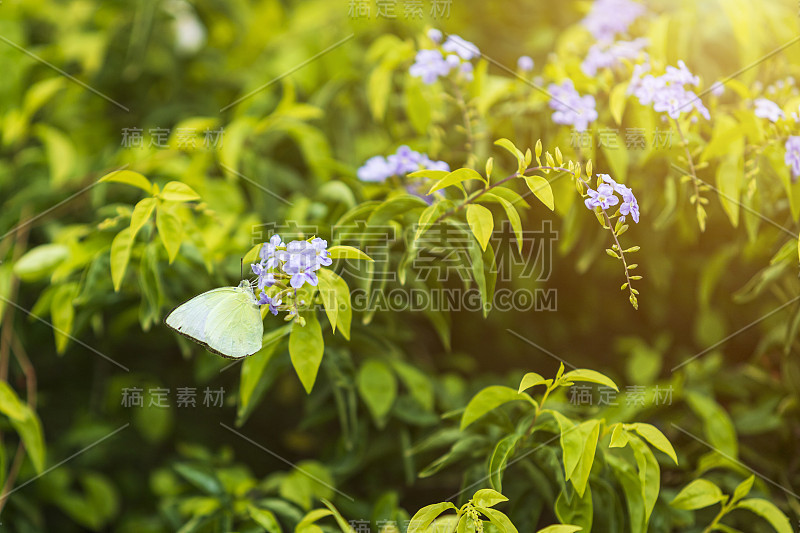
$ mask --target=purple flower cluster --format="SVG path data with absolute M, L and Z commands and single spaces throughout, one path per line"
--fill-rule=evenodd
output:
M 432 49 L 423 49 L 418 51 L 414 62 L 409 69 L 409 74 L 414 77 L 420 77 L 425 84 L 432 84 L 441 77 L 445 77 L 455 70 L 461 73 L 462 77 L 468 81 L 473 79 L 473 66 L 469 61 L 480 56 L 480 51 L 474 44 L 456 35 L 450 35 L 440 47 Z M 438 45 L 443 37 L 441 31 L 434 29 L 428 30 L 428 36 L 433 43 Z
M 685 88 L 686 85 L 698 87 L 700 82 L 699 78 L 690 72 L 683 61 L 679 59 L 677 67 L 667 66 L 665 74 L 658 76 L 646 73 L 651 69 L 649 64 L 635 65 L 628 92 L 636 96 L 642 105 L 651 105 L 655 111 L 667 113 L 671 118 L 676 119 L 684 112 L 690 112 L 694 107 L 705 119 L 710 119 L 709 112 L 700 99 L 692 90 Z
M 631 216 L 636 223 L 638 223 L 640 215 L 638 203 L 631 189 L 623 184 L 618 183 L 606 174 L 597 174 L 605 182 L 601 184 L 594 190 L 589 188 L 587 192 L 589 197 L 585 199 L 585 204 L 588 209 L 593 210 L 599 207 L 604 211 L 615 205 L 620 204 L 620 198 L 616 197 L 616 193 L 620 195 L 622 202 L 619 208 L 620 221 L 624 221 L 627 216 Z
M 649 44 L 647 38 L 638 38 L 631 41 L 618 41 L 614 42 L 602 41 L 594 44 L 589 50 L 581 66 L 584 73 L 589 76 L 595 76 L 598 70 L 609 68 L 615 68 L 621 64 L 621 60 L 626 59 L 635 60 L 643 53 L 643 49 Z M 646 52 L 643 56 L 647 57 Z
M 785 162 L 791 169 L 793 183 L 796 182 L 800 176 L 800 136 L 789 136 L 785 144 Z
M 443 161 L 433 161 L 426 154 L 417 152 L 404 145 L 399 147 L 396 153 L 387 157 L 375 156 L 367 160 L 363 166 L 358 169 L 357 175 L 360 180 L 371 182 L 382 182 L 392 176 L 402 175 L 422 169 L 442 170 L 449 171 L 449 165 Z
M 554 111 L 552 118 L 553 122 L 564 125 L 571 125 L 579 132 L 585 131 L 590 123 L 597 119 L 598 115 L 595 107 L 596 103 L 594 97 L 590 95 L 581 96 L 574 87 L 572 80 L 568 79 L 560 84 L 551 84 L 548 88 L 551 98 L 549 105 Z
M 783 110 L 774 102 L 766 98 L 761 97 L 754 100 L 755 109 L 754 114 L 758 117 L 767 119 L 774 123 L 785 117 Z
M 582 23 L 597 40 L 604 41 L 613 41 L 617 34 L 627 32 L 628 28 L 634 21 L 645 13 L 646 9 L 642 4 L 631 0 L 596 0 Z
M 295 240 L 285 244 L 278 234 L 272 236 L 268 242 L 264 243 L 260 251 L 260 262 L 251 265 L 252 271 L 258 276 L 257 287 L 262 290 L 278 285 L 282 288 L 287 288 L 283 281 L 288 279 L 290 288 L 298 289 L 306 283 L 314 287 L 319 283 L 316 273 L 321 267 L 331 265 L 332 261 L 327 252 L 327 241 L 320 238 L 315 238 L 309 241 L 303 240 Z M 276 295 L 270 296 L 262 292 L 259 299 L 259 305 L 268 305 L 271 312 L 276 315 L 281 304 L 280 292 Z

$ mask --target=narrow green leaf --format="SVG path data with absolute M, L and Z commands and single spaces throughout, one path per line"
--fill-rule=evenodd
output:
M 427 194 L 429 195 L 448 186 L 456 185 L 468 180 L 475 179 L 485 181 L 484 177 L 482 176 L 476 171 L 470 168 L 460 168 L 449 173 L 430 188 Z
M 148 193 L 153 192 L 153 187 L 150 181 L 146 177 L 139 173 L 128 170 L 121 170 L 112 172 L 102 177 L 98 182 L 114 182 L 127 184 L 143 190 Z
M 411 519 L 408 526 L 407 533 L 425 533 L 430 524 L 441 514 L 445 511 L 450 509 L 457 510 L 456 506 L 451 502 L 443 502 L 426 506 L 419 510 L 415 514 Z
M 328 250 L 328 255 L 333 259 L 354 259 L 363 260 L 371 262 L 375 262 L 369 256 L 360 250 L 351 246 L 336 245 L 338 246 L 331 246 Z
M 746 509 L 760 516 L 769 522 L 772 527 L 779 533 L 792 533 L 793 529 L 788 518 L 779 508 L 769 501 L 762 499 L 747 499 L 739 502 L 735 508 Z
M 131 235 L 130 228 L 125 228 L 116 235 L 112 242 L 110 252 L 110 264 L 112 280 L 114 286 L 114 290 L 118 292 L 125 275 L 130 258 L 132 248 L 133 240 Z
M 321 328 L 314 311 L 302 315 L 306 321 L 306 325 L 302 326 L 296 322 L 292 326 L 289 342 L 289 351 L 291 360 L 295 370 L 308 395 L 313 388 L 324 353 L 324 343 Z
M 506 403 L 517 400 L 525 400 L 526 397 L 511 388 L 503 386 L 489 386 L 477 393 L 470 401 L 464 411 L 461 421 L 460 428 L 462 431 L 476 420 L 492 410 Z
M 659 429 L 652 425 L 644 423 L 636 423 L 632 425 L 633 429 L 653 446 L 665 453 L 674 461 L 677 466 L 678 460 L 675 451 L 673 447 L 667 438 Z
M 157 201 L 155 198 L 150 197 L 139 201 L 135 206 L 131 218 L 130 224 L 131 238 L 134 239 L 143 226 L 147 223 L 155 209 Z
M 170 265 L 177 256 L 181 246 L 183 235 L 183 227 L 181 221 L 176 215 L 162 207 L 157 210 L 156 220 L 156 224 L 160 239 L 167 252 Z
M 689 510 L 694 510 L 710 506 L 720 502 L 726 499 L 726 497 L 717 485 L 705 479 L 698 479 L 693 481 L 681 490 L 672 501 L 670 505 L 678 509 Z
M 600 373 L 593 370 L 585 369 L 577 369 L 566 373 L 562 376 L 564 381 L 572 381 L 597 383 L 611 388 L 617 391 L 619 391 L 618 387 L 611 379 Z

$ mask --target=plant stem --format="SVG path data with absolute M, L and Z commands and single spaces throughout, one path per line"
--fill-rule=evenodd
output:
M 628 264 L 625 255 L 621 246 L 617 235 L 611 222 L 610 218 L 605 210 L 602 210 L 605 221 L 609 228 L 611 232 L 619 254 L 622 261 L 625 272 L 626 280 L 630 295 L 635 297 L 635 295 L 632 291 L 632 281 L 629 274 Z
M 686 154 L 686 160 L 689 164 L 689 169 L 692 174 L 692 184 L 694 187 L 694 204 L 700 204 L 700 185 L 698 184 L 697 171 L 694 165 L 694 158 L 692 158 L 692 153 L 689 149 L 689 141 L 687 141 L 680 124 L 677 119 L 672 119 L 675 124 L 675 129 L 678 130 L 678 135 L 681 139 L 681 144 Z

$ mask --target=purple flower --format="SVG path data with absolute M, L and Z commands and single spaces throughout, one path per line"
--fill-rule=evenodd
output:
M 628 92 L 636 96 L 642 105 L 652 105 L 655 111 L 667 113 L 671 118 L 676 119 L 683 113 L 696 109 L 705 119 L 710 119 L 710 113 L 699 98 L 693 91 L 686 89 L 683 85 L 699 85 L 699 78 L 691 74 L 683 61 L 678 61 L 679 68 L 669 66 L 665 74 L 657 77 L 651 74 L 642 75 L 651 69 L 649 65 L 635 66 L 633 72 Z
M 725 89 L 725 88 L 722 82 L 718 81 L 713 84 L 712 85 L 710 89 L 711 94 L 719 98 L 724 93 Z
M 645 8 L 642 4 L 629 0 L 596 0 L 587 16 L 581 21 L 587 30 L 598 40 L 613 41 L 617 33 L 625 33 L 634 21 L 645 13 Z
M 305 269 L 299 269 L 291 273 L 288 271 L 286 272 L 291 274 L 290 284 L 293 288 L 297 289 L 302 287 L 304 283 L 308 282 L 310 285 L 315 286 L 318 284 L 318 280 L 317 276 L 314 272 L 314 267 L 309 267 Z
M 318 266 L 330 266 L 332 263 L 332 259 L 329 257 L 327 249 L 327 241 L 320 238 L 316 238 L 311 241 L 311 244 L 315 250 L 317 254 L 317 262 Z
M 592 209 L 599 207 L 604 210 L 605 210 L 619 203 L 619 199 L 614 194 L 614 190 L 611 185 L 601 184 L 597 189 L 597 191 L 589 188 L 587 192 L 590 198 L 585 199 L 585 204 L 587 208 Z
M 382 182 L 394 174 L 393 168 L 383 156 L 374 156 L 366 161 L 364 165 L 357 170 L 357 175 L 360 180 L 370 182 Z
M 463 62 L 460 67 L 460 71 L 468 81 L 473 81 L 473 65 L 468 62 Z
M 548 88 L 551 95 L 550 106 L 554 111 L 552 119 L 556 124 L 571 125 L 579 132 L 585 131 L 590 123 L 597 119 L 598 115 L 595 106 L 595 98 L 590 95 L 581 96 L 574 88 L 573 82 L 569 78 L 559 85 L 551 84 Z
M 682 60 L 678 60 L 678 68 L 671 66 L 666 66 L 666 72 L 663 77 L 664 77 L 665 81 L 681 85 L 689 85 L 698 86 L 700 82 L 699 77 L 692 74 L 688 69 L 684 61 Z
M 761 97 L 763 98 L 758 98 L 754 101 L 755 107 L 754 114 L 758 117 L 767 119 L 774 123 L 785 116 L 784 112 L 781 109 L 776 103 L 768 99 Z
M 269 311 L 274 315 L 278 315 L 278 306 L 282 303 L 281 299 L 277 298 L 272 298 L 266 294 L 267 293 L 262 292 L 258 301 L 258 305 L 269 305 Z
M 458 54 L 462 59 L 468 61 L 476 57 L 480 56 L 480 52 L 476 45 L 456 35 L 450 35 L 442 46 L 442 49 L 446 52 Z
M 785 163 L 791 168 L 792 180 L 795 183 L 800 175 L 800 136 L 789 136 L 785 144 Z
M 648 40 L 644 38 L 639 38 L 632 41 L 600 42 L 593 45 L 589 50 L 581 66 L 583 72 L 589 76 L 595 76 L 598 70 L 608 68 L 614 68 L 622 64 L 622 59 L 628 59 L 632 60 L 638 58 L 648 43 Z
M 428 30 L 427 35 L 430 40 L 438 45 L 441 41 L 443 36 L 441 31 L 437 29 L 433 28 L 433 29 Z
M 380 156 L 375 156 L 371 158 L 358 170 L 357 175 L 362 181 L 381 182 L 394 175 L 403 175 L 422 169 L 420 168 L 450 171 L 449 165 L 443 161 L 433 161 L 425 154 L 415 151 L 404 145 L 397 149 L 396 153 L 391 155 L 387 158 Z
M 420 77 L 425 84 L 432 84 L 441 76 L 446 76 L 450 70 L 450 66 L 445 60 L 441 52 L 437 49 L 424 49 L 418 51 L 415 58 L 415 63 L 409 68 L 409 74 L 414 77 Z
M 619 209 L 622 216 L 619 220 L 624 221 L 626 216 L 630 215 L 637 224 L 639 221 L 639 208 L 638 203 L 635 197 L 631 194 L 628 199 L 623 198 L 623 202 Z
M 530 56 L 524 55 L 518 58 L 517 62 L 517 66 L 520 71 L 525 72 L 529 72 L 533 70 L 534 66 L 534 60 Z

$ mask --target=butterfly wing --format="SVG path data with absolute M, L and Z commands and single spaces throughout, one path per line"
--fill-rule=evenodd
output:
M 226 299 L 224 303 L 215 306 L 211 311 L 205 324 L 205 335 L 208 346 L 221 355 L 231 358 L 239 358 L 252 355 L 261 349 L 263 338 L 263 322 L 260 311 L 251 290 L 244 289 L 240 286 L 234 289 L 234 294 Z
M 260 312 L 251 293 L 240 288 L 224 287 L 209 291 L 195 297 L 173 310 L 164 320 L 167 325 L 179 333 L 206 347 L 210 351 L 227 358 L 238 358 L 251 355 L 261 349 L 263 334 L 263 325 Z

